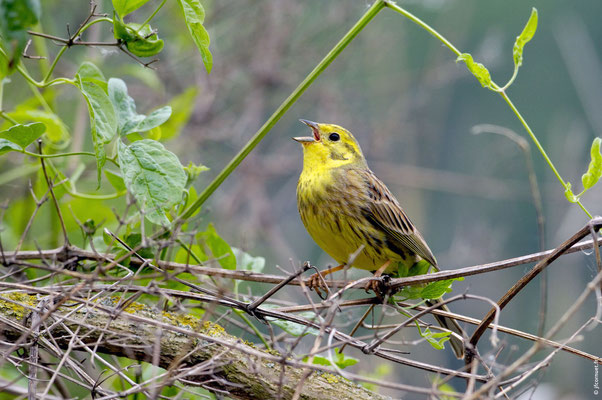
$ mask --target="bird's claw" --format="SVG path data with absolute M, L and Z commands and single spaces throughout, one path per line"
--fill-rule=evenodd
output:
M 390 279 L 392 278 L 388 275 L 383 275 L 381 276 L 376 276 L 367 283 L 364 288 L 366 292 L 373 291 L 377 297 L 383 299 L 386 295 L 390 295 L 391 290 L 389 286 Z
M 308 278 L 306 282 L 306 286 L 311 290 L 315 290 L 319 297 L 324 300 L 325 298 L 323 294 L 322 295 L 322 290 L 327 294 L 329 290 L 324 278 L 320 272 L 318 272 L 313 274 Z

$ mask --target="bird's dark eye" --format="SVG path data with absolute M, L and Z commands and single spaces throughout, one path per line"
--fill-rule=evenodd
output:
M 334 132 L 329 135 L 329 140 L 333 141 L 337 141 L 340 140 L 340 135 L 338 133 Z

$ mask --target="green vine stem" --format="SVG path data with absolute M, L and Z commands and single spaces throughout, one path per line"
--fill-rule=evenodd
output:
M 153 12 L 140 26 L 136 32 L 137 33 L 139 33 L 154 17 L 160 10 L 164 5 L 166 2 L 166 0 L 162 0 L 162 1 L 159 5 Z
M 264 124 L 238 153 L 233 158 L 207 187 L 203 191 L 195 202 L 186 210 L 182 214 L 178 219 L 185 220 L 191 217 L 194 213 L 213 193 L 259 143 L 277 122 L 305 91 L 346 47 L 378 13 L 385 5 L 385 0 L 377 0 L 372 5 L 357 22 L 330 51 L 268 119 Z
M 534 133 L 531 129 L 526 121 L 515 106 L 505 91 L 515 79 L 519 68 L 515 68 L 513 75 L 509 81 L 504 87 L 500 87 L 492 81 L 489 88 L 493 91 L 500 94 L 509 106 L 525 129 L 541 154 L 565 190 L 566 191 L 570 189 L 569 184 L 565 182 Z M 409 19 L 424 29 L 429 33 L 440 41 L 457 56 L 460 56 L 462 53 L 437 31 L 420 19 L 391 1 L 384 0 L 384 5 Z M 591 220 L 592 215 L 583 205 L 578 198 L 575 202 L 588 216 Z
M 70 47 L 66 45 L 60 49 L 48 70 L 42 81 L 37 84 L 33 81 L 32 83 L 36 84 L 36 86 L 43 87 L 56 83 L 57 80 L 49 80 L 59 60 L 67 49 Z M 79 34 L 81 34 L 91 27 L 93 25 L 100 22 L 106 22 L 113 23 L 112 19 L 104 17 L 103 18 L 99 18 L 89 22 L 85 25 L 79 30 Z
M 394 1 L 384 0 L 384 5 L 389 8 L 397 12 L 407 18 L 424 29 L 433 36 L 442 42 L 445 46 L 457 56 L 461 56 L 461 52 L 450 42 L 433 28 L 429 25 L 411 13 L 404 9 L 398 6 Z

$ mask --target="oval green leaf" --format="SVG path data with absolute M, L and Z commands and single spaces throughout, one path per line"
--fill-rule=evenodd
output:
M 6 139 L 16 144 L 24 149 L 33 142 L 39 137 L 43 134 L 46 128 L 44 124 L 40 122 L 23 125 L 21 124 L 15 125 L 4 131 L 0 132 L 0 138 Z
M 145 210 L 145 217 L 151 222 L 165 226 L 170 224 L 165 212 L 181 200 L 186 180 L 186 175 L 176 155 L 164 148 L 162 144 L 150 139 L 145 139 L 133 143 L 128 146 L 119 141 L 118 148 L 118 157 L 123 179 L 128 189 L 137 200 L 141 208 Z
M 150 0 L 112 0 L 113 7 L 118 14 L 122 18 L 128 14 L 134 11 L 149 1 Z
M 6 139 L 0 139 L 0 155 L 4 154 L 11 151 L 15 151 L 22 152 L 23 150 L 20 146 Z
M 585 190 L 589 189 L 595 185 L 599 180 L 602 175 L 602 155 L 600 150 L 602 139 L 598 137 L 593 140 L 590 152 L 591 154 L 591 160 L 589 164 L 587 172 L 582 176 L 582 183 Z
M 490 74 L 487 68 L 483 64 L 475 62 L 472 57 L 470 53 L 462 53 L 456 60 L 455 62 L 464 61 L 466 65 L 469 70 L 479 81 L 483 87 L 490 87 L 492 82 Z
M 210 223 L 206 231 L 200 234 L 211 251 L 213 256 L 223 268 L 230 270 L 236 269 L 237 265 L 237 260 L 233 251 L 229 244 L 218 234 L 213 224 Z
M 209 49 L 210 43 L 209 35 L 203 25 L 205 14 L 203 7 L 199 0 L 178 0 L 179 3 L 184 14 L 186 24 L 194 42 L 198 49 L 206 69 L 209 74 L 211 71 L 213 62 L 211 53 Z
M 137 132 L 144 132 L 159 126 L 165 122 L 170 118 L 172 111 L 171 106 L 165 106 L 154 111 L 148 116 L 142 115 L 137 113 L 134 99 L 128 95 L 127 86 L 123 80 L 116 78 L 111 78 L 108 82 L 108 91 L 109 97 L 117 113 L 118 122 L 120 135 L 125 136 Z
M 513 54 L 514 62 L 516 69 L 522 65 L 523 57 L 523 51 L 524 47 L 533 37 L 536 31 L 538 22 L 538 13 L 536 8 L 532 8 L 532 11 L 529 19 L 520 35 L 516 39 L 513 48 Z

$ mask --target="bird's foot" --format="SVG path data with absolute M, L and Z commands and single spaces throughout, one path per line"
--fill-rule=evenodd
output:
M 330 274 L 340 270 L 344 268 L 346 264 L 342 264 L 335 267 L 330 267 L 326 270 L 320 271 L 310 276 L 306 283 L 310 290 L 314 289 L 319 296 L 324 300 L 327 298 L 322 295 L 322 289 L 327 296 L 329 293 L 329 289 L 327 284 L 325 280 L 325 277 Z
M 320 273 L 322 272 L 318 272 L 311 275 L 307 280 L 305 284 L 311 290 L 315 290 L 320 298 L 325 299 L 325 298 L 321 291 L 324 291 L 327 295 L 329 291 L 328 286 L 325 281 L 324 276 Z
M 389 285 L 391 278 L 390 276 L 385 274 L 381 276 L 376 276 L 366 284 L 365 289 L 366 292 L 373 291 L 378 298 L 383 299 L 387 296 L 391 295 L 392 293 L 391 287 Z

